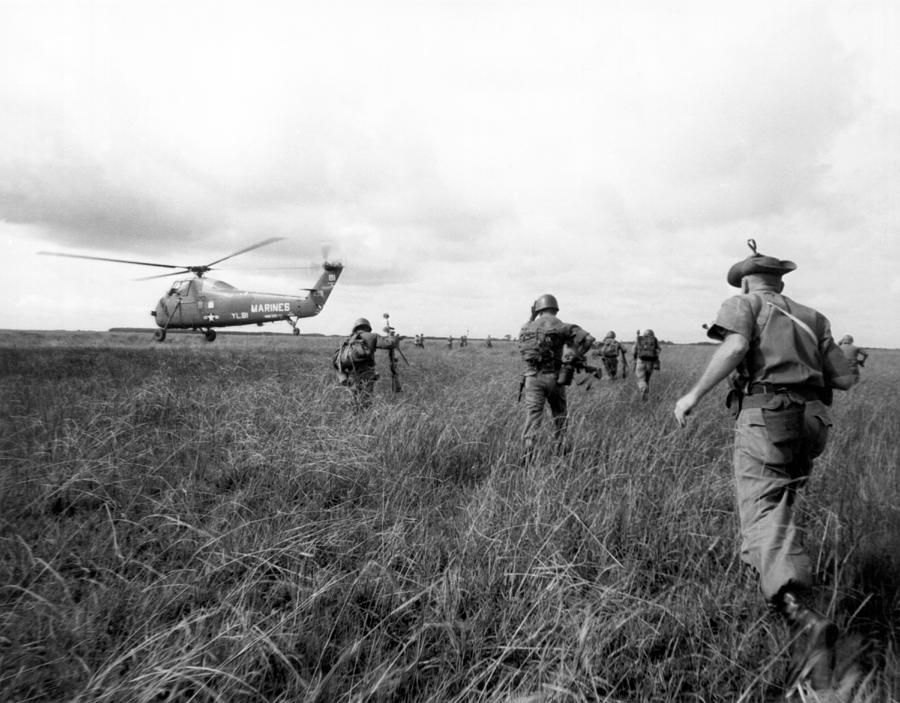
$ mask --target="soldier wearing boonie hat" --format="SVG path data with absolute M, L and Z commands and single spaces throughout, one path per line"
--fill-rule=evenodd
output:
M 854 381 L 845 359 L 832 337 L 829 321 L 820 313 L 783 295 L 783 276 L 797 268 L 794 262 L 760 254 L 753 239 L 747 241 L 754 254 L 734 264 L 727 273 L 727 282 L 743 292 L 724 301 L 713 325 L 708 327 L 708 336 L 721 342 L 695 386 L 676 403 L 674 413 L 681 427 L 702 397 L 732 373 L 732 388 L 727 401 L 736 417 L 733 462 L 742 541 L 741 558 L 758 572 L 761 591 L 769 604 L 784 616 L 794 637 L 792 686 L 802 678 L 817 691 L 829 687 L 834 661 L 834 644 L 838 634 L 835 624 L 809 607 L 813 579 L 811 561 L 803 548 L 793 512 L 794 497 L 810 475 L 813 459 L 823 451 L 832 422 L 829 411 L 832 389 L 848 390 Z

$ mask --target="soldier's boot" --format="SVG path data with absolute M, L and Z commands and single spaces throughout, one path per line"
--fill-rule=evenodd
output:
M 815 692 L 827 691 L 832 685 L 832 679 L 835 663 L 835 645 L 840 632 L 834 622 L 805 605 L 801 596 L 792 591 L 786 591 L 781 596 L 780 611 L 789 625 L 792 643 L 791 648 L 791 667 L 788 680 L 789 689 L 806 682 Z
M 647 401 L 649 397 L 649 387 L 645 386 L 640 389 L 640 397 L 641 401 Z

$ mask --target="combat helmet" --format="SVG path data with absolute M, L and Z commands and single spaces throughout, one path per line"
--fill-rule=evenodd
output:
M 371 332 L 372 328 L 370 322 L 365 318 L 358 318 L 354 323 L 352 328 L 351 333 L 354 333 L 363 327 L 366 332 Z
M 847 334 L 842 337 L 840 344 L 853 344 L 854 340 L 853 336 L 849 334 Z
M 544 294 L 535 300 L 533 306 L 533 310 L 535 314 L 539 313 L 544 310 L 552 310 L 558 313 L 559 307 L 556 297 L 551 294 Z
M 616 338 L 616 333 L 613 331 L 609 331 L 606 335 L 606 337 L 604 338 L 611 339 L 609 338 L 614 339 Z
M 641 336 L 646 337 L 651 337 L 655 336 L 654 332 L 653 330 L 648 328 L 649 329 L 644 329 L 641 334 Z

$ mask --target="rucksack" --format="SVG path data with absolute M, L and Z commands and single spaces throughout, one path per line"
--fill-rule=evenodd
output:
M 369 349 L 360 332 L 358 332 L 343 340 L 340 346 L 333 356 L 333 363 L 335 367 L 342 371 L 349 371 L 353 369 L 361 363 L 367 361 L 370 357 Z
M 556 361 L 558 355 L 557 351 L 563 348 L 565 341 L 560 331 L 555 330 L 531 329 L 523 329 L 520 335 L 519 346 L 520 353 L 526 362 L 535 366 L 544 366 L 552 364 Z
M 636 346 L 637 344 L 637 356 L 643 360 L 655 360 L 658 355 L 656 337 L 649 335 L 644 336 L 638 336 Z
M 601 345 L 601 352 L 603 356 L 610 357 L 614 357 L 618 356 L 619 344 L 615 338 L 606 338 Z

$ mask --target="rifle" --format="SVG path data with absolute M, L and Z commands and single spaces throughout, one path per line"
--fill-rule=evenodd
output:
M 383 328 L 385 333 L 395 338 L 393 344 L 388 347 L 389 365 L 391 373 L 391 384 L 392 392 L 397 393 L 402 391 L 397 370 L 397 365 L 396 354 L 399 354 L 408 367 L 409 363 L 399 346 L 401 337 L 397 335 L 395 328 L 390 325 L 389 313 L 384 313 L 383 316 L 386 321 L 386 326 Z
M 563 360 L 562 368 L 557 381 L 562 385 L 570 385 L 573 373 L 585 374 L 576 381 L 576 385 L 583 385 L 587 382 L 586 390 L 590 390 L 592 383 L 592 379 L 602 380 L 602 372 L 601 367 L 595 367 L 586 363 L 582 357 L 573 357 Z

